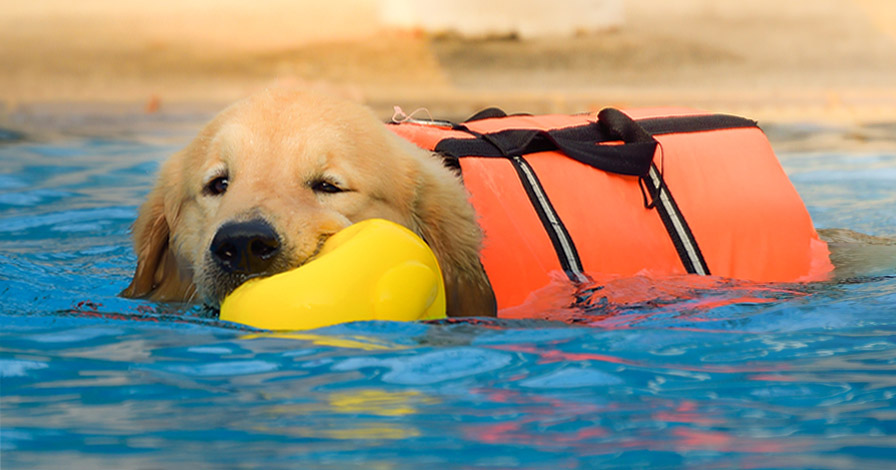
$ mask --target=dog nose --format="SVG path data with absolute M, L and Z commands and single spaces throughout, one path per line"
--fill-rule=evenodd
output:
M 219 228 L 212 241 L 210 248 L 213 259 L 225 272 L 244 274 L 255 274 L 263 272 L 270 266 L 281 247 L 277 233 L 271 225 L 262 219 L 255 219 L 250 221 L 240 222 L 230 222 L 223 225 Z

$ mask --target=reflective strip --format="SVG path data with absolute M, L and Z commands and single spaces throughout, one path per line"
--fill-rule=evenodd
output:
M 545 215 L 550 226 L 550 230 L 554 233 L 562 251 L 559 255 L 563 256 L 568 267 L 568 274 L 571 280 L 581 282 L 587 282 L 588 278 L 583 274 L 581 265 L 568 233 L 554 210 L 535 175 L 532 169 L 525 160 L 518 156 L 511 157 L 513 161 L 525 176 L 527 184 L 535 196 L 535 202 L 538 203 L 542 211 Z
M 655 166 L 652 165 L 648 173 L 654 185 L 658 190 L 660 203 L 668 216 L 671 222 L 693 268 L 693 273 L 701 275 L 706 275 L 707 271 L 697 250 L 696 243 L 689 234 L 682 219 L 681 214 L 677 211 L 675 206 L 670 199 L 657 171 Z

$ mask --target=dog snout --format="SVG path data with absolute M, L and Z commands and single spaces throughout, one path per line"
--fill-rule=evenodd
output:
M 220 227 L 213 238 L 210 248 L 211 255 L 217 265 L 225 272 L 237 274 L 257 274 L 262 273 L 270 267 L 277 255 L 281 250 L 281 244 L 276 231 L 269 223 L 261 219 L 254 219 L 249 221 L 235 222 L 228 222 Z

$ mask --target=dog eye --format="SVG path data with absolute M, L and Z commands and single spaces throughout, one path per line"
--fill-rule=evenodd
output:
M 204 191 L 207 195 L 216 196 L 220 195 L 226 192 L 229 184 L 229 179 L 225 176 L 214 178 L 214 179 L 207 183 L 204 189 Z
M 312 183 L 311 187 L 313 191 L 317 192 L 326 193 L 336 193 L 343 192 L 343 189 L 327 181 L 320 180 Z

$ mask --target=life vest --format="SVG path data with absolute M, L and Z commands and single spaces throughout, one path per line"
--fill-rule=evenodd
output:
M 510 116 L 492 108 L 461 124 L 408 120 L 388 126 L 393 132 L 421 147 L 437 152 L 458 166 L 485 235 L 481 259 L 501 309 L 522 304 L 530 293 L 550 284 L 555 272 L 562 272 L 573 282 L 639 275 L 703 274 L 763 282 L 798 282 L 824 279 L 832 269 L 826 243 L 819 239 L 806 208 L 779 163 L 765 135 L 754 121 L 735 116 L 703 113 L 686 109 L 632 110 L 625 113 L 609 107 L 597 114 Z

